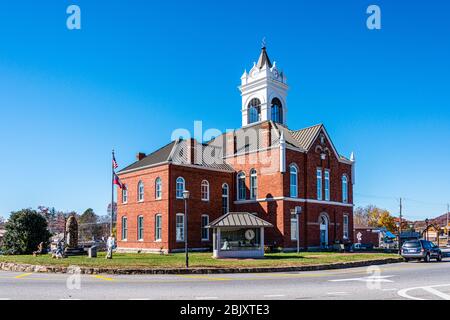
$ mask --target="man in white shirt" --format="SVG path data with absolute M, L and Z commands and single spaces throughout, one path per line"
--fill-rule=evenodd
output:
M 112 233 L 108 238 L 106 244 L 107 248 L 107 252 L 106 259 L 112 259 L 112 253 L 113 249 L 115 246 L 115 239 Z

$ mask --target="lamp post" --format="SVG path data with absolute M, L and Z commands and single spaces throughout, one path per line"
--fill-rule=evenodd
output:
M 429 219 L 427 219 L 429 218 L 425 219 L 426 227 L 425 232 L 426 230 L 426 239 L 428 242 L 428 227 Z
M 189 267 L 188 245 L 188 200 L 190 195 L 189 191 L 185 190 L 184 192 L 183 190 L 183 197 L 185 206 L 185 210 L 184 229 L 185 251 L 185 259 L 186 269 L 190 268 Z

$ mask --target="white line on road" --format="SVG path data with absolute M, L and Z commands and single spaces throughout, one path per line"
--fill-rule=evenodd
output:
M 8 300 L 12 300 L 9 298 L 0 298 L 0 300 L 4 301 Z
M 446 300 L 450 300 L 450 295 L 447 294 L 435 289 L 435 288 L 440 287 L 450 287 L 450 284 L 445 284 L 441 285 L 427 286 L 420 287 L 416 287 L 403 289 L 398 291 L 397 294 L 402 297 L 413 300 L 426 300 L 428 299 L 416 297 L 409 294 L 407 292 L 415 290 L 423 290 L 428 292 L 434 295 Z
M 331 295 L 348 295 L 351 293 L 345 292 L 329 292 L 326 294 Z
M 264 297 L 268 298 L 281 297 L 285 297 L 285 295 L 279 294 L 274 294 L 270 295 L 264 295 Z
M 386 289 L 382 289 L 382 291 L 395 291 L 399 289 L 394 288 L 384 288 Z
M 207 300 L 214 299 L 218 299 L 218 297 L 197 297 L 194 299 L 199 300 Z
M 133 301 L 137 301 L 146 300 L 144 301 L 148 300 L 152 300 L 149 298 L 131 298 L 127 300 Z

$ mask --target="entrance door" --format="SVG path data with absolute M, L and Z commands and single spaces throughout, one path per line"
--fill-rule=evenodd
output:
M 320 219 L 320 244 L 321 248 L 327 248 L 328 246 L 328 219 L 325 217 L 327 216 L 322 215 Z

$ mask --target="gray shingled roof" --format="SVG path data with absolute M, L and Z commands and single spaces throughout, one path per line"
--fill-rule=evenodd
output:
M 291 131 L 291 134 L 293 138 L 297 142 L 298 146 L 306 150 L 310 150 L 309 149 L 313 143 L 318 134 L 321 130 L 323 126 L 322 124 L 318 124 L 310 127 L 295 131 Z
M 253 214 L 246 212 L 230 212 L 217 219 L 210 223 L 207 227 L 210 228 L 215 228 L 219 227 L 224 228 L 230 227 L 228 228 L 241 227 L 247 228 L 258 227 L 273 227 L 272 224 L 260 218 Z
M 143 158 L 142 160 L 134 162 L 134 163 L 120 170 L 119 173 L 126 171 L 145 167 L 168 161 L 174 145 L 175 145 L 176 141 L 172 141 L 172 142 L 166 145 L 152 153 Z

